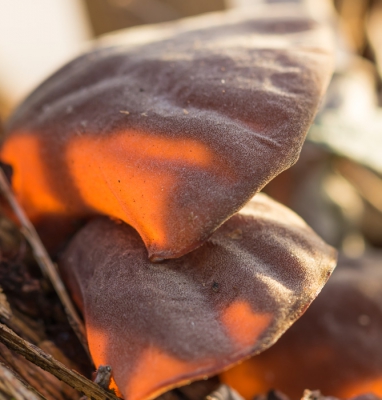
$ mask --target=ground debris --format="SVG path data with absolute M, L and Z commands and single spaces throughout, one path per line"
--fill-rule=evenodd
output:
M 312 390 L 306 389 L 304 392 L 302 397 L 301 400 L 339 400 L 335 397 L 327 396 L 322 395 L 320 391 L 318 390 Z
M 2 343 L 8 348 L 16 352 L 24 357 L 29 361 L 55 376 L 57 378 L 80 392 L 84 393 L 89 397 L 95 400 L 117 400 L 116 396 L 108 392 L 75 371 L 67 369 L 63 364 L 56 360 L 49 354 L 46 353 L 36 346 L 26 341 L 17 335 L 10 329 L 1 323 L 0 323 L 0 342 Z

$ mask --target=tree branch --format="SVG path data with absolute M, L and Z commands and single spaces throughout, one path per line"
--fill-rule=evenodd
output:
M 118 398 L 113 394 L 103 389 L 99 386 L 75 371 L 67 369 L 63 364 L 56 360 L 50 355 L 44 352 L 36 346 L 24 340 L 3 324 L 0 324 L 0 342 L 10 349 L 20 354 L 28 360 L 43 369 L 47 371 L 76 390 L 83 393 L 88 397 L 95 400 L 118 400 Z
M 56 267 L 50 258 L 35 229 L 16 199 L 14 195 L 2 168 L 0 168 L 0 190 L 8 202 L 19 221 L 21 225 L 21 231 L 29 243 L 33 251 L 35 257 L 44 275 L 49 278 L 54 288 L 62 303 L 68 318 L 70 324 L 80 341 L 84 347 L 85 351 L 89 354 L 86 337 L 84 325 L 77 312 L 63 284 Z

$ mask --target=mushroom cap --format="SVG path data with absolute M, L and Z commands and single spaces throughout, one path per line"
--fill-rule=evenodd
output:
M 277 388 L 291 398 L 301 397 L 302 391 L 307 388 L 319 389 L 322 393 L 342 399 L 349 399 L 365 393 L 373 393 L 380 398 L 382 394 L 382 351 L 381 347 L 382 315 L 382 253 L 378 253 L 353 260 L 340 257 L 338 265 L 322 292 L 307 311 L 272 348 L 232 369 L 223 373 L 221 377 L 223 381 L 239 391 L 246 399 L 250 399 L 273 388 Z
M 123 396 L 131 400 L 138 400 L 152 398 L 172 388 L 218 373 L 236 363 L 269 347 L 306 309 L 328 279 L 335 265 L 335 250 L 326 244 L 293 212 L 260 193 L 239 213 L 234 215 L 224 224 L 199 248 L 181 258 L 154 264 L 149 261 L 144 244 L 135 230 L 130 226 L 100 216 L 87 224 L 71 241 L 60 262 L 60 267 L 76 302 L 83 311 L 91 355 L 96 365 L 111 365 L 116 384 Z
M 117 217 L 134 227 L 142 238 L 152 259 L 177 258 L 198 247 L 226 220 L 237 211 L 270 180 L 297 160 L 303 142 L 331 73 L 331 52 L 326 30 L 308 16 L 299 5 L 267 5 L 250 11 L 217 13 L 155 28 L 141 29 L 113 39 L 119 43 L 116 47 L 101 46 L 69 63 L 37 88 L 18 108 L 8 122 L 0 158 L 14 167 L 14 188 L 22 205 L 44 238 L 52 239 L 66 229 L 56 229 L 63 220 L 70 227 L 76 219 L 101 214 Z

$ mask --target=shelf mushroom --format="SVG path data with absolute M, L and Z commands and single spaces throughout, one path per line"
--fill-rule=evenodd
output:
M 60 261 L 60 268 L 74 298 L 84 315 L 90 352 L 96 365 L 111 365 L 113 372 L 114 382 L 120 394 L 131 400 L 151 399 L 172 388 L 219 373 L 232 365 L 264 350 L 273 344 L 306 309 L 317 295 L 329 277 L 335 265 L 335 250 L 326 244 L 293 212 L 260 193 L 246 207 L 223 224 L 202 246 L 182 257 L 156 264 L 150 262 L 143 242 L 135 230 L 126 224 L 104 217 L 99 217 L 90 222 L 73 238 Z
M 39 86 L 19 107 L 7 123 L 5 139 L 0 152 L 0 159 L 14 168 L 13 186 L 20 202 L 48 245 L 52 248 L 65 232 L 72 231 L 78 220 L 100 214 L 109 215 L 121 219 L 135 228 L 143 240 L 152 261 L 179 257 L 198 247 L 225 221 L 236 212 L 270 180 L 297 160 L 304 139 L 329 80 L 331 71 L 331 47 L 326 30 L 297 4 L 273 4 L 242 11 L 227 11 L 156 27 L 134 29 L 129 33 L 118 35 L 110 42 L 119 44 L 109 47 L 109 41 L 69 63 Z

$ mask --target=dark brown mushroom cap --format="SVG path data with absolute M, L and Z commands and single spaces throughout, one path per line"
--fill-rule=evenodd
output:
M 272 345 L 285 330 L 302 314 L 324 285 L 335 265 L 335 251 L 327 245 L 293 212 L 260 193 L 250 204 L 220 227 L 201 247 L 183 257 L 158 264 L 150 263 L 141 238 L 130 226 L 101 217 L 92 221 L 74 237 L 61 261 L 60 266 L 76 301 L 84 313 L 90 351 L 97 366 L 106 364 L 112 367 L 116 384 L 124 396 L 131 400 L 151 398 L 169 389 L 203 377 L 213 375 L 249 356 L 260 352 Z
M 7 124 L 7 136 L 1 152 L 2 159 L 14 167 L 14 187 L 23 206 L 36 225 L 53 230 L 47 236 L 51 239 L 57 232 L 58 221 L 102 213 L 120 218 L 134 227 L 143 239 L 152 259 L 176 258 L 192 250 L 205 241 L 217 227 L 238 210 L 271 179 L 295 162 L 330 76 L 331 58 L 326 31 L 297 5 L 282 7 L 271 5 L 252 13 L 226 12 L 192 19 L 177 24 L 126 35 L 119 46 L 98 48 L 68 64 L 35 90 L 16 111 Z M 144 37 L 145 32 L 151 32 L 150 43 L 136 43 L 136 37 Z
M 224 373 L 223 380 L 234 387 L 247 399 L 276 387 L 291 398 L 299 398 L 305 388 L 317 388 L 324 394 L 343 399 L 349 399 L 365 393 L 373 393 L 380 398 L 382 397 L 382 348 L 381 344 L 382 330 L 382 253 L 354 260 L 340 258 L 338 266 L 322 292 L 301 319 L 294 324 L 273 347 L 259 355 Z

